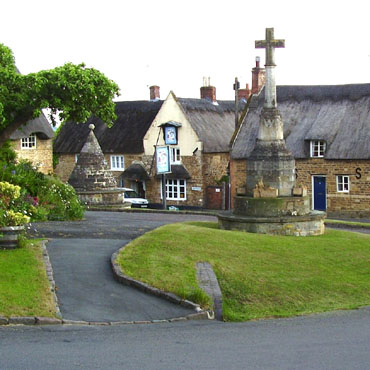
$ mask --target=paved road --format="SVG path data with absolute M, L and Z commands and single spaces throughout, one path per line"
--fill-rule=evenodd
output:
M 63 318 L 72 320 L 95 321 L 133 321 L 166 319 L 183 316 L 195 312 L 150 295 L 145 294 L 135 289 L 118 283 L 113 278 L 110 262 L 111 255 L 121 247 L 134 238 L 152 229 L 168 223 L 197 219 L 214 220 L 214 217 L 170 214 L 104 212 L 87 212 L 85 220 L 76 222 L 58 222 L 34 224 L 32 232 L 33 236 L 41 236 L 50 238 L 47 248 L 54 271 L 54 276 L 58 290 L 57 294 Z
M 214 321 L 185 322 L 136 325 L 111 326 L 107 327 L 97 326 L 0 327 L 0 370 L 31 370 L 108 369 L 112 370 L 125 369 L 169 369 L 174 370 L 181 369 L 254 369 L 273 370 L 284 369 L 327 370 L 370 369 L 370 307 L 353 311 L 344 311 L 287 319 L 259 321 L 233 324 Z M 120 244 L 122 235 L 122 227 L 129 228 L 136 222 L 145 230 L 169 221 L 163 215 L 129 217 L 106 214 L 104 218 L 107 222 L 101 222 L 97 214 L 87 214 L 87 220 L 66 228 L 64 223 L 53 227 L 51 232 L 47 223 L 39 227 L 39 234 L 58 236 L 57 241 L 62 244 L 54 246 L 56 253 L 64 250 L 64 243 L 73 241 L 79 233 L 86 233 L 85 237 L 90 237 L 91 243 L 99 243 L 100 248 L 107 243 L 103 237 L 106 230 L 110 230 L 110 240 Z M 88 223 L 96 217 L 97 228 L 89 231 Z M 77 246 L 71 252 L 72 256 L 80 254 L 82 250 Z M 132 230 L 126 230 L 133 237 L 139 234 Z
M 133 325 L 102 327 L 61 326 L 55 327 L 0 327 L 0 370 L 63 370 L 78 369 L 141 370 L 152 369 L 159 370 L 208 369 L 217 370 L 250 369 L 257 370 L 282 369 L 327 370 L 370 369 L 370 309 L 353 311 L 340 311 L 334 313 L 297 318 L 276 320 L 265 320 L 236 324 L 208 321 L 139 325 Z

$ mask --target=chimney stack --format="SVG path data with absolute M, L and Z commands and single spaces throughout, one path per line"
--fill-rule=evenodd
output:
M 153 101 L 160 100 L 160 87 L 155 85 L 151 86 L 150 87 L 150 100 Z
M 265 68 L 261 68 L 260 65 L 260 57 L 256 56 L 256 67 L 252 69 L 252 94 L 258 94 L 259 92 L 265 84 Z
M 239 89 L 238 92 L 238 98 L 239 100 L 243 99 L 248 100 L 249 96 L 251 95 L 251 91 L 249 87 L 249 84 L 246 84 L 246 88 L 244 89 Z
M 207 78 L 204 77 L 203 80 L 203 85 L 200 89 L 200 93 L 201 99 L 205 99 L 211 101 L 209 102 L 215 103 L 217 102 L 216 97 L 216 87 L 210 85 L 210 77 L 208 77 L 208 81 L 207 82 Z

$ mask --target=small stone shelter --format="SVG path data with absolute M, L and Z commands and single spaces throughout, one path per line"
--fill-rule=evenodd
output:
M 38 117 L 29 121 L 24 125 L 13 133 L 10 138 L 13 148 L 17 154 L 17 158 L 30 161 L 39 171 L 45 174 L 49 174 L 53 172 L 53 142 L 54 132 L 50 124 L 44 115 L 42 114 Z
M 370 217 L 370 84 L 352 84 L 347 85 L 313 86 L 277 86 L 277 97 L 279 108 L 284 124 L 284 135 L 287 148 L 293 154 L 296 164 L 296 183 L 306 186 L 311 199 L 311 209 L 326 211 L 331 217 Z M 247 160 L 254 147 L 258 131 L 260 115 L 264 101 L 264 89 L 259 93 L 250 97 L 232 141 L 230 169 L 232 198 L 237 194 L 243 194 L 245 186 L 245 172 L 248 177 Z

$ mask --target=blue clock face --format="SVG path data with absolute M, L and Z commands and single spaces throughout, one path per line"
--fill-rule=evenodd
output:
M 165 127 L 165 143 L 166 145 L 170 145 L 177 144 L 177 135 L 176 128 L 174 127 L 168 126 L 170 127 Z

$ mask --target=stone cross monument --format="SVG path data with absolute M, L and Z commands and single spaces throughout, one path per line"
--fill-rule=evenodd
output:
M 260 122 L 256 145 L 248 160 L 247 194 L 252 195 L 253 191 L 257 184 L 263 183 L 263 185 L 270 188 L 277 189 L 277 196 L 288 196 L 292 195 L 292 190 L 295 184 L 295 162 L 293 157 L 286 147 L 284 139 L 282 118 L 277 106 L 277 99 L 275 77 L 275 71 L 274 48 L 281 48 L 285 46 L 285 40 L 274 40 L 274 28 L 266 28 L 266 40 L 256 41 L 256 48 L 266 48 L 266 77 L 264 105 L 260 118 Z
M 295 185 L 295 162 L 294 158 L 285 145 L 282 117 L 277 107 L 277 95 L 275 79 L 275 67 L 274 52 L 275 48 L 282 48 L 286 45 L 284 40 L 274 40 L 274 28 L 266 28 L 266 39 L 255 43 L 256 48 L 266 48 L 266 81 L 264 91 L 264 102 L 259 119 L 259 129 L 255 146 L 247 161 L 246 186 L 246 193 L 235 196 L 234 201 L 234 207 L 231 214 L 218 214 L 219 224 L 222 229 L 272 234 L 304 236 L 309 235 L 321 235 L 324 231 L 324 223 L 325 213 L 311 210 L 306 188 Z

